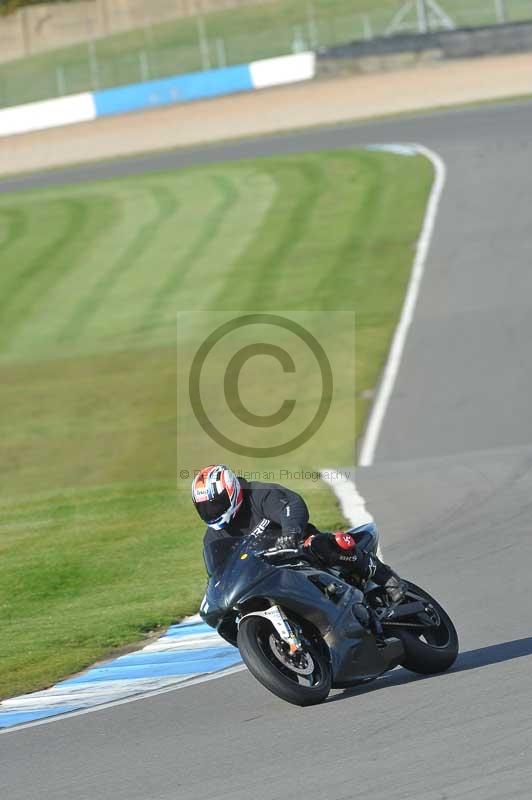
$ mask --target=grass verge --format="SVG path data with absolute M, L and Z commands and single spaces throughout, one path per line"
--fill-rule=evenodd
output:
M 184 485 L 175 493 L 176 445 L 176 379 L 175 312 L 180 309 L 209 311 L 225 309 L 332 311 L 357 309 L 357 429 L 360 433 L 399 313 L 432 178 L 427 160 L 363 151 L 336 151 L 240 162 L 0 197 L 0 306 L 4 322 L 0 336 L 1 433 L 5 454 L 1 464 L 0 537 L 2 580 L 0 588 L 1 696 L 39 688 L 85 666 L 111 650 L 196 610 L 204 588 L 200 529 Z M 308 500 L 314 521 L 324 527 L 340 524 L 339 512 L 329 491 L 317 481 L 292 481 Z M 339 439 L 334 452 L 340 462 L 353 445 Z

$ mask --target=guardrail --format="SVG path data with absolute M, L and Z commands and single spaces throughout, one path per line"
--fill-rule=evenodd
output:
M 403 54 L 421 56 L 428 54 L 432 60 L 532 51 L 532 21 L 505 25 L 460 29 L 376 38 L 365 42 L 356 42 L 327 49 L 321 48 L 317 53 L 309 51 L 222 68 L 197 72 L 86 93 L 75 94 L 0 110 L 0 137 L 93 120 L 99 117 L 203 99 L 311 79 L 317 74 L 342 72 L 342 64 L 349 62 L 351 70 L 363 72 L 401 65 L 395 59 L 389 65 L 386 58 Z
M 184 75 L 109 89 L 37 102 L 0 110 L 0 136 L 6 136 L 94 120 L 100 117 L 158 107 L 176 103 L 182 103 L 240 92 L 244 92 L 311 79 L 315 74 L 315 55 L 312 51 L 253 62 L 248 64 Z

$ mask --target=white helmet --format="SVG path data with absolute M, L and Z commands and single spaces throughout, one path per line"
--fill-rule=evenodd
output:
M 204 522 L 213 529 L 220 530 L 226 527 L 239 510 L 243 500 L 243 490 L 237 477 L 226 465 L 212 465 L 202 469 L 194 479 L 192 483 L 192 499 L 198 513 Z

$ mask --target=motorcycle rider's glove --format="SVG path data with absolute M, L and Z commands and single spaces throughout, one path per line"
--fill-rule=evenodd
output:
M 297 531 L 293 530 L 294 531 L 286 531 L 277 539 L 276 544 L 277 549 L 297 549 L 299 545 L 299 537 Z
M 328 566 L 338 566 L 352 564 L 356 564 L 361 571 L 365 571 L 367 567 L 367 554 L 358 548 L 354 539 L 350 534 L 346 534 L 342 532 L 336 532 L 334 533 L 319 533 L 311 535 L 305 540 L 304 547 L 306 548 Z

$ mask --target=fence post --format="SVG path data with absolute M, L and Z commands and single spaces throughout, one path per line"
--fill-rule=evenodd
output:
M 307 4 L 307 23 L 309 39 L 310 45 L 313 50 L 319 47 L 318 27 L 317 26 L 314 7 L 312 3 Z
M 32 51 L 31 42 L 31 34 L 29 25 L 28 14 L 28 7 L 22 7 L 17 11 L 21 16 L 21 24 L 24 53 L 26 56 L 30 55 Z
M 58 64 L 60 65 L 56 65 L 56 80 L 57 94 L 60 96 L 64 96 L 66 93 L 66 85 L 64 68 L 62 64 Z
M 507 11 L 506 4 L 505 0 L 495 0 L 495 9 L 496 19 L 498 24 L 505 24 L 507 21 Z
M 302 32 L 301 28 L 298 26 L 294 26 L 293 30 L 292 51 L 294 53 L 298 53 L 306 51 L 306 44 Z
M 218 64 L 218 67 L 223 68 L 227 66 L 226 52 L 224 39 L 219 36 L 216 40 L 216 48 Z
M 373 39 L 373 33 L 371 21 L 371 17 L 367 14 L 363 14 L 363 34 L 365 40 L 369 40 Z
M 425 3 L 425 0 L 417 0 L 418 29 L 420 34 L 428 32 L 428 22 L 427 11 Z
M 329 41 L 326 41 L 324 45 L 329 46 L 336 44 L 336 38 L 335 15 L 331 14 L 327 16 L 328 22 L 328 29 Z
M 98 63 L 95 50 L 95 44 L 92 39 L 87 42 L 88 50 L 89 61 L 92 89 L 99 89 L 99 72 Z
M 205 23 L 203 18 L 197 15 L 196 19 L 198 35 L 199 52 L 203 70 L 209 70 L 211 66 L 208 41 L 205 28 Z
M 150 76 L 149 63 L 147 53 L 145 50 L 139 51 L 139 62 L 141 82 L 146 82 L 150 80 Z

